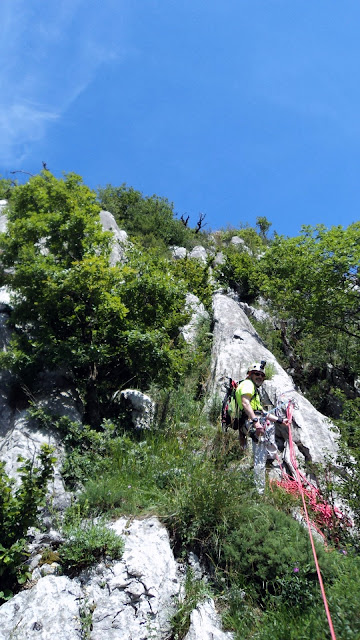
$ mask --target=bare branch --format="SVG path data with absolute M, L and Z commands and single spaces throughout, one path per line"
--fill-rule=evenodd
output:
M 20 170 L 16 170 L 14 171 L 10 171 L 10 174 L 13 174 L 20 173 L 28 175 L 32 177 L 34 177 L 34 174 L 31 173 L 26 171 Z
M 195 229 L 195 234 L 196 234 L 208 223 L 203 224 L 203 222 L 206 216 L 207 215 L 200 212 L 199 217 L 196 228 Z

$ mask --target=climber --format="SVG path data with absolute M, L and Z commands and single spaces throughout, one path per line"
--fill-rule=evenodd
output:
M 265 369 L 266 361 L 259 363 L 255 363 L 248 368 L 247 372 L 247 376 L 237 387 L 235 396 L 237 405 L 242 412 L 245 419 L 239 429 L 239 437 L 242 448 L 246 451 L 247 445 L 247 436 L 249 435 L 253 442 L 254 471 L 255 483 L 259 493 L 263 493 L 265 486 L 265 468 L 267 458 L 273 458 L 276 453 L 275 434 L 275 424 L 284 424 L 288 426 L 288 420 L 267 412 L 263 409 L 260 399 L 259 388 L 265 380 Z

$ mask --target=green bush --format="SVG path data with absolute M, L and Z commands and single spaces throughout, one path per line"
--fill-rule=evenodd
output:
M 80 570 L 93 564 L 106 557 L 113 559 L 120 559 L 123 553 L 124 545 L 123 539 L 113 531 L 103 524 L 91 522 L 85 522 L 67 527 L 65 531 L 67 538 L 66 542 L 59 547 L 58 552 L 61 562 L 68 571 Z
M 0 575 L 1 579 L 0 602 L 10 597 L 19 584 L 23 584 L 29 576 L 25 562 L 27 555 L 27 543 L 25 538 L 28 528 L 37 524 L 38 520 L 38 508 L 44 504 L 48 482 L 53 477 L 53 465 L 55 461 L 52 448 L 44 444 L 38 457 L 38 465 L 32 460 L 17 459 L 22 463 L 19 470 L 21 482 L 17 489 L 4 471 L 5 464 L 0 461 Z
M 225 263 L 217 267 L 215 271 L 215 275 L 218 281 L 225 287 L 229 287 L 235 290 L 241 297 L 243 301 L 251 302 L 255 299 L 258 293 L 257 270 L 256 260 L 245 251 L 230 247 L 224 251 L 225 257 Z

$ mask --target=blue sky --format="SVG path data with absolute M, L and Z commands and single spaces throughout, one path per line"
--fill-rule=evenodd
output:
M 170 199 L 177 213 L 189 215 L 193 226 L 202 211 L 210 229 L 256 223 L 257 216 L 265 216 L 272 224 L 271 231 L 290 236 L 298 235 L 303 224 L 347 225 L 359 220 L 360 194 L 359 166 L 360 154 L 360 1 L 290 0 L 57 0 L 1 0 L 0 7 L 1 94 L 0 101 L 0 175 L 9 178 L 16 169 L 38 174 L 44 160 L 55 176 L 71 170 L 81 175 L 88 186 L 128 184 L 148 195 L 156 194 Z

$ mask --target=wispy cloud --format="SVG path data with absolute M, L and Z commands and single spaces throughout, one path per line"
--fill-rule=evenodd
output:
M 40 140 L 46 135 L 49 125 L 59 120 L 74 101 L 89 85 L 104 64 L 119 59 L 122 45 L 119 4 L 111 0 L 93 1 L 90 6 L 88 0 L 60 0 L 56 3 L 39 0 L 3 0 L 0 7 L 0 53 L 3 63 L 0 70 L 1 95 L 0 100 L 0 164 L 10 167 L 24 159 L 30 151 L 32 143 Z M 117 21 L 118 29 L 114 29 L 114 16 Z

